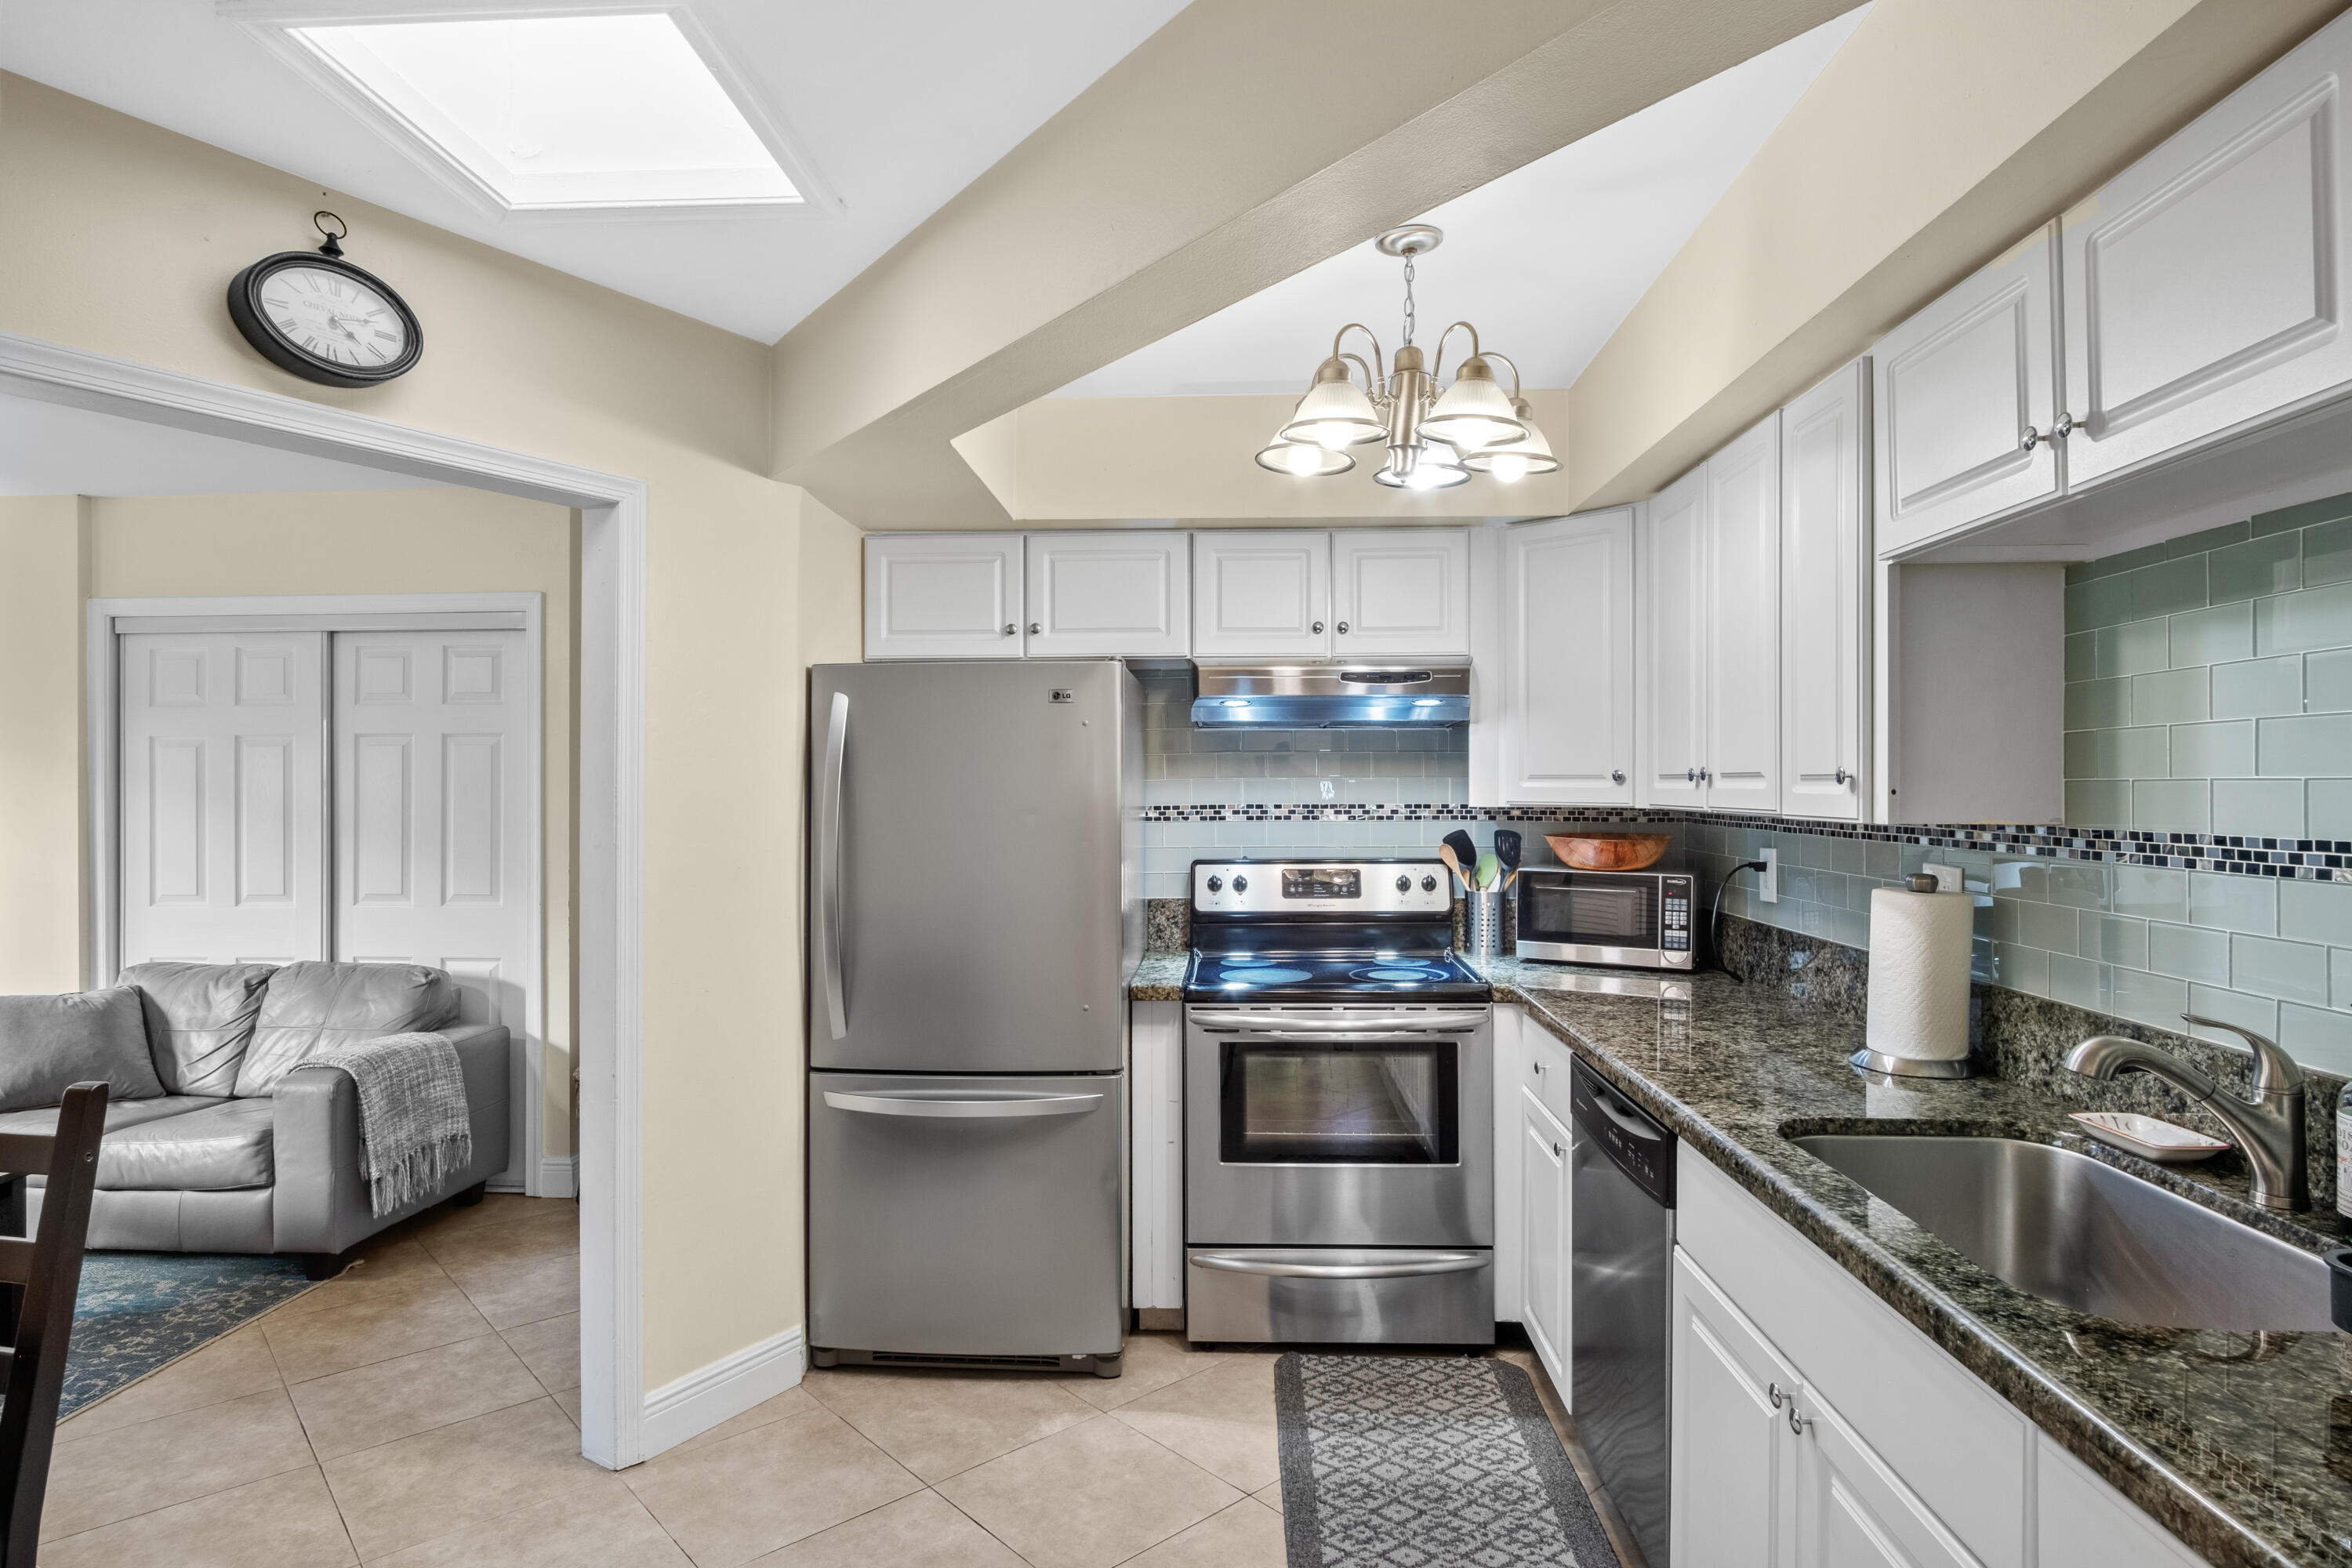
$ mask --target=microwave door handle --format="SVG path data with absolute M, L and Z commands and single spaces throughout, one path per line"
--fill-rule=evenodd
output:
M 1232 1272 L 1272 1277 L 1344 1280 L 1425 1276 L 1477 1270 L 1491 1264 L 1491 1253 L 1435 1254 L 1415 1258 L 1364 1264 L 1315 1264 L 1237 1255 L 1194 1253 L 1188 1261 L 1196 1266 Z
M 845 1038 L 847 1028 L 842 951 L 844 880 L 842 873 L 842 855 L 844 773 L 849 703 L 846 692 L 833 693 L 824 750 L 821 763 L 817 847 L 817 936 L 820 952 L 820 971 L 832 1040 Z
M 828 1090 L 823 1095 L 826 1104 L 833 1109 L 866 1114 L 946 1119 L 996 1119 L 1080 1114 L 1093 1110 L 1105 1099 L 1101 1093 L 1023 1096 L 973 1100 L 958 1100 L 885 1093 L 854 1093 Z

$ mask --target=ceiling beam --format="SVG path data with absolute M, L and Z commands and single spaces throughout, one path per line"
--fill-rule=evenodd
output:
M 864 526 L 978 526 L 1008 514 L 951 446 L 952 439 L 1265 287 L 1830 19 L 1853 0 L 1467 0 L 1439 18 L 1407 0 L 1198 0 L 780 341 L 773 352 L 773 470 Z

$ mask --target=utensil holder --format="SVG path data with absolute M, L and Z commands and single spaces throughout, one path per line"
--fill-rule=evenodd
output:
M 1503 917 L 1503 893 L 1498 889 L 1472 890 L 1465 894 L 1468 944 L 1470 955 L 1488 959 L 1500 955 Z

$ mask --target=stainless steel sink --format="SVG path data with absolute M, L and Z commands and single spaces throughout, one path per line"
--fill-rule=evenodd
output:
M 1793 1141 L 2011 1286 L 2063 1306 L 2135 1324 L 2232 1331 L 2330 1330 L 2328 1269 L 2315 1257 L 2087 1156 L 2033 1142 L 1979 1137 L 1815 1135 Z

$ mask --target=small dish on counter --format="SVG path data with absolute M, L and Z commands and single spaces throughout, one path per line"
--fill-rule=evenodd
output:
M 1610 831 L 1545 836 L 1546 841 L 1563 866 L 1575 869 L 1607 871 L 1627 871 L 1645 868 L 1659 860 L 1672 845 L 1672 835 Z
M 2186 1163 L 2202 1161 L 2232 1148 L 2231 1143 L 2145 1115 L 2132 1113 L 2072 1112 L 2071 1117 L 2101 1141 L 2131 1154 L 2158 1163 Z

